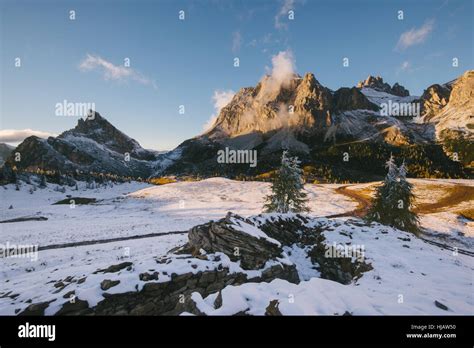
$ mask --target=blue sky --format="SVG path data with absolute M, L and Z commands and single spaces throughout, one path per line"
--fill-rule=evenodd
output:
M 171 149 L 183 141 L 202 132 L 203 126 L 215 112 L 214 91 L 238 91 L 241 87 L 254 86 L 272 64 L 272 57 L 283 51 L 291 51 L 298 74 L 312 72 L 323 85 L 333 89 L 345 86 L 352 86 L 369 75 L 381 75 L 387 83 L 399 82 L 417 96 L 430 84 L 448 82 L 473 67 L 473 2 L 469 0 L 392 1 L 368 0 L 354 1 L 344 0 L 226 1 L 222 0 L 182 1 L 161 0 L 107 1 L 1 0 L 1 91 L 0 140 L 12 139 L 26 129 L 56 134 L 75 126 L 78 117 L 59 117 L 55 115 L 55 105 L 63 101 L 95 103 L 96 109 L 119 129 L 136 139 L 146 148 Z M 294 10 L 295 20 L 288 20 L 287 9 Z M 233 57 L 240 57 L 240 67 L 233 67 Z M 459 58 L 459 68 L 452 67 L 453 56 Z M 185 10 L 185 21 L 178 20 L 179 10 Z M 349 57 L 349 67 L 343 67 L 342 60 Z M 76 19 L 70 21 L 70 9 L 75 11 Z M 130 67 L 123 67 L 125 58 L 130 58 Z M 185 114 L 179 114 L 179 105 L 185 105 Z M 16 57 L 21 58 L 21 67 L 15 67 Z M 398 20 L 398 9 L 403 11 L 404 19 Z

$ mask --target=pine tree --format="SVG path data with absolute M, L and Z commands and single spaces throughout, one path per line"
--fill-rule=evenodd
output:
M 281 160 L 281 165 L 274 178 L 272 185 L 272 194 L 266 197 L 266 203 L 263 208 L 267 212 L 289 213 L 287 212 L 305 212 L 310 210 L 306 207 L 307 195 L 304 191 L 304 181 L 302 175 L 302 170 L 299 166 L 300 162 L 297 157 L 288 157 L 288 151 L 284 151 Z
M 397 168 L 392 155 L 386 164 L 388 172 L 382 185 L 377 187 L 373 203 L 366 217 L 367 221 L 375 221 L 403 230 L 418 234 L 419 230 L 419 224 L 417 215 L 410 210 L 414 197 L 412 190 L 412 185 L 406 179 L 407 170 L 404 163 Z

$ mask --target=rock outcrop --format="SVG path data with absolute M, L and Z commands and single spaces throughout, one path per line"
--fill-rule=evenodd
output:
M 384 82 L 382 77 L 378 76 L 376 77 L 369 75 L 365 81 L 361 81 L 357 84 L 357 88 L 365 88 L 363 87 L 371 88 L 375 90 L 391 94 L 396 96 L 405 97 L 410 95 L 408 90 L 402 86 L 396 83 L 391 87 L 389 84 Z
M 265 214 L 248 218 L 229 213 L 225 218 L 197 226 L 190 230 L 188 236 L 189 241 L 181 247 L 171 250 L 167 255 L 157 259 L 146 267 L 147 272 L 134 270 L 137 266 L 130 262 L 124 262 L 96 270 L 93 277 L 88 277 L 94 284 L 88 283 L 87 287 L 96 286 L 98 291 L 102 291 L 103 299 L 91 306 L 73 286 L 84 282 L 86 278 L 76 279 L 70 276 L 57 282 L 54 286 L 57 294 L 67 287 L 68 292 L 48 302 L 31 304 L 18 315 L 43 315 L 46 308 L 53 302 L 57 304 L 62 301 L 55 315 L 176 315 L 186 312 L 198 315 L 203 315 L 192 298 L 198 294 L 203 298 L 216 293 L 214 308 L 222 305 L 222 290 L 229 285 L 237 286 L 248 282 L 259 283 L 281 279 L 297 284 L 301 280 L 296 266 L 291 260 L 291 252 L 283 251 L 286 246 L 306 252 L 309 260 L 320 273 L 322 278 L 328 279 L 344 284 L 351 283 L 373 268 L 357 255 L 336 255 L 335 247 L 327 244 L 323 232 L 329 227 L 310 218 L 296 214 Z M 128 286 L 134 273 L 137 277 L 134 291 L 115 293 L 116 286 Z M 271 301 L 266 311 L 266 315 L 279 315 L 278 301 Z
M 227 217 L 216 222 L 212 221 L 206 224 L 193 227 L 188 234 L 189 241 L 188 245 L 192 252 L 197 252 L 202 249 L 208 253 L 221 252 L 229 256 L 231 260 L 236 261 L 240 260 L 242 268 L 247 269 L 257 269 L 263 267 L 266 262 L 271 259 L 280 256 L 282 251 L 279 242 L 263 238 L 258 238 L 243 231 L 245 228 L 249 229 L 258 230 L 253 223 L 238 216 L 228 214 Z
M 451 89 L 449 85 L 444 85 L 434 84 L 427 88 L 424 92 L 420 99 L 421 107 L 421 114 L 427 121 L 439 113 L 448 103 L 451 93 Z
M 422 104 L 422 115 L 424 122 L 434 124 L 438 140 L 442 140 L 447 134 L 451 137 L 455 134 L 460 140 L 474 141 L 474 122 L 473 118 L 474 112 L 474 70 L 470 70 L 457 79 L 446 84 L 442 85 L 431 85 L 424 93 L 420 100 Z
M 356 110 L 369 110 L 376 111 L 380 108 L 372 103 L 361 93 L 359 89 L 354 87 L 352 88 L 341 88 L 334 93 L 334 110 L 341 112 L 345 111 Z
M 194 274 L 191 272 L 173 276 L 171 281 L 165 282 L 150 282 L 146 284 L 140 292 L 130 292 L 118 294 L 104 294 L 105 299 L 99 303 L 93 310 L 94 314 L 99 315 L 177 315 L 185 311 L 200 315 L 191 298 L 191 293 L 196 292 L 204 297 L 219 291 L 228 285 L 239 285 L 248 282 L 268 282 L 274 279 L 279 278 L 295 282 L 298 281 L 296 272 L 294 268 L 288 267 L 273 266 L 269 268 L 258 277 L 249 278 L 245 273 L 232 273 L 226 268 L 218 269 Z
M 330 90 L 319 83 L 313 74 L 309 73 L 302 77 L 295 75 L 286 84 L 280 85 L 273 81 L 270 76 L 266 76 L 254 87 L 243 88 L 237 93 L 229 104 L 222 109 L 213 127 L 206 134 L 211 138 L 218 138 L 223 134 L 229 137 L 255 132 L 266 133 L 286 127 L 295 127 L 301 129 L 326 126 L 328 121 L 327 115 L 332 108 L 332 95 Z

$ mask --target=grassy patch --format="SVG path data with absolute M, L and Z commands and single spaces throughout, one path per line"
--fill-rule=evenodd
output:
M 471 221 L 474 221 L 474 208 L 470 208 L 472 209 L 468 209 L 457 211 L 456 213 L 462 217 Z
M 174 178 L 170 177 L 160 177 L 158 178 L 154 178 L 149 180 L 150 183 L 154 185 L 163 185 L 171 183 L 174 183 L 178 181 Z

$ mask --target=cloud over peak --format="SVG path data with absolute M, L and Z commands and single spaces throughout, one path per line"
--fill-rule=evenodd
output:
M 233 97 L 234 97 L 235 93 L 233 90 L 215 90 L 213 96 L 212 95 L 212 100 L 214 104 L 215 112 L 211 117 L 206 123 L 203 128 L 204 131 L 210 130 L 214 124 L 222 108 L 229 104 Z
M 277 55 L 272 56 L 272 63 L 271 78 L 276 82 L 281 85 L 290 80 L 296 72 L 295 63 L 295 59 L 293 54 L 291 50 L 284 51 L 280 51 Z

